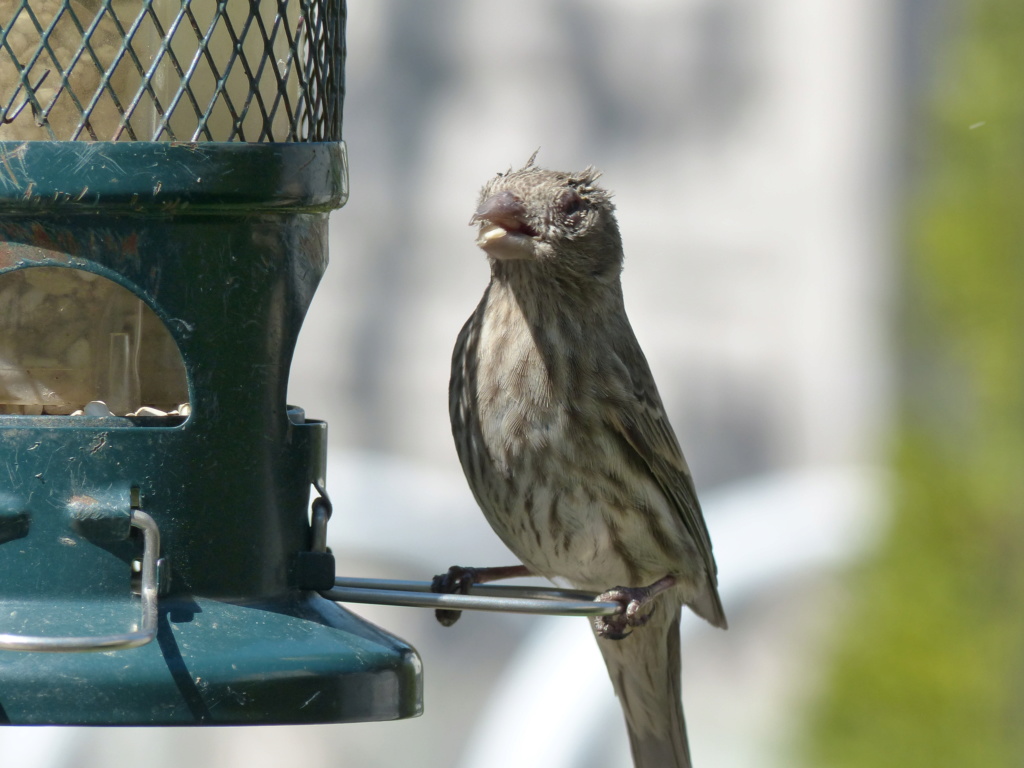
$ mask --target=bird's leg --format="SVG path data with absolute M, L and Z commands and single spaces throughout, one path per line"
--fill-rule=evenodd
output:
M 468 594 L 470 588 L 474 585 L 512 578 L 526 577 L 532 575 L 525 565 L 476 568 L 470 567 L 452 566 L 446 573 L 435 576 L 432 581 L 431 591 L 435 593 L 450 594 Z M 436 609 L 435 616 L 443 626 L 451 626 L 459 619 L 462 611 L 447 609 Z
M 645 587 L 616 587 L 605 592 L 595 598 L 595 602 L 618 602 L 624 609 L 619 613 L 606 616 L 598 616 L 591 618 L 595 632 L 599 637 L 615 640 L 620 640 L 626 637 L 633 628 L 642 626 L 648 622 L 653 610 L 641 615 L 640 611 L 658 595 L 675 585 L 676 581 L 674 576 L 668 575 Z

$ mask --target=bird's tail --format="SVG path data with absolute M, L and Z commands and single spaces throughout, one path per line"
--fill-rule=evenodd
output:
M 658 600 L 657 608 L 646 625 L 636 628 L 622 640 L 611 640 L 598 637 L 598 643 L 625 716 L 635 768 L 691 768 L 681 697 L 681 673 L 679 624 L 682 607 Z

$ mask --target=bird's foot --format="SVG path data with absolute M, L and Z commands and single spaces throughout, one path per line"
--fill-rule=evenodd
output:
M 628 636 L 634 628 L 643 626 L 648 623 L 656 607 L 650 604 L 655 597 L 675 584 L 675 577 L 667 576 L 647 587 L 616 587 L 605 592 L 595 598 L 595 602 L 616 602 L 622 606 L 622 610 L 616 614 L 592 617 L 592 623 L 597 636 L 605 639 L 620 640 Z
M 434 577 L 431 584 L 431 592 L 443 594 L 468 594 L 473 585 L 496 581 L 501 579 L 522 577 L 532 575 L 524 565 L 515 566 L 491 567 L 480 568 L 453 566 L 445 573 Z M 460 618 L 462 611 L 450 609 L 435 609 L 435 615 L 439 623 L 446 627 L 451 626 Z
M 434 576 L 431 585 L 431 591 L 435 593 L 448 594 L 467 594 L 475 582 L 478 569 L 458 566 L 451 566 L 447 572 Z M 438 622 L 445 627 L 451 626 L 458 621 L 462 612 L 457 610 L 445 609 L 435 609 L 435 616 Z

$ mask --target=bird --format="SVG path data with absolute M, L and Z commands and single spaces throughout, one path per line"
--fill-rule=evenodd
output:
M 448 405 L 456 450 L 474 498 L 490 525 L 522 565 L 497 568 L 454 568 L 435 578 L 434 591 L 467 591 L 471 584 L 523 573 L 541 576 L 599 594 L 598 600 L 620 603 L 620 613 L 592 619 L 593 631 L 624 714 L 635 768 L 688 768 L 691 764 L 681 697 L 680 621 L 683 604 L 716 627 L 727 628 L 710 539 L 690 472 L 643 353 L 627 318 L 621 285 L 623 247 L 611 193 L 597 183 L 602 174 L 591 166 L 580 172 L 553 171 L 536 165 L 536 152 L 522 168 L 497 174 L 483 186 L 470 225 L 477 227 L 476 244 L 486 253 L 491 277 L 482 298 L 459 333 L 452 358 Z M 441 623 L 451 623 L 459 614 L 439 611 Z

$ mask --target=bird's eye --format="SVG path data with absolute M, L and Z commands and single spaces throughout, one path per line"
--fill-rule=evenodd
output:
M 567 222 L 572 225 L 578 224 L 583 215 L 584 202 L 576 190 L 572 189 L 566 189 L 561 195 L 557 204 L 560 213 Z

